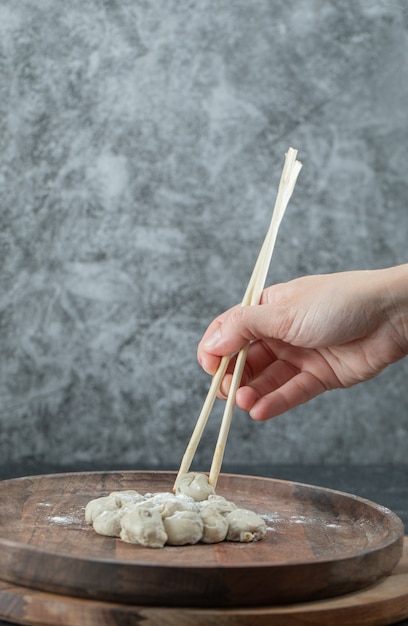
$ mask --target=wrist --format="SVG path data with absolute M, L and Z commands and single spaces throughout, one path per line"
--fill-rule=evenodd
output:
M 387 319 L 391 323 L 395 333 L 395 337 L 404 354 L 408 354 L 408 264 L 388 268 L 383 270 L 378 270 L 381 274 L 381 281 L 382 303 Z

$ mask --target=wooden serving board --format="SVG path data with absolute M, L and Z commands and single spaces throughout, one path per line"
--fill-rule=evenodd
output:
M 75 598 L 48 593 L 15 586 L 0 581 L 0 618 L 28 626 L 118 626 L 142 624 L 146 626 L 344 626 L 349 623 L 355 626 L 388 626 L 408 617 L 408 539 L 406 536 L 403 556 L 391 575 L 375 584 L 367 589 L 331 599 L 273 607 L 223 608 L 212 609 L 138 606 Z
M 175 478 L 174 472 L 90 472 L 50 475 L 8 480 L 0 483 L 0 580 L 16 585 L 67 596 L 134 605 L 149 605 L 153 607 L 226 607 L 265 606 L 315 600 L 352 592 L 371 585 L 391 572 L 401 557 L 403 541 L 403 523 L 391 511 L 361 498 L 327 489 L 272 479 L 225 474 L 220 476 L 217 492 L 239 505 L 252 509 L 264 517 L 269 530 L 261 542 L 249 544 L 226 543 L 152 549 L 124 543 L 118 539 L 98 535 L 84 520 L 84 508 L 89 500 L 117 490 L 135 489 L 141 493 L 172 490 Z

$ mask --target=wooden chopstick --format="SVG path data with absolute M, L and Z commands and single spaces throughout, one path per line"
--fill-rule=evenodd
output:
M 296 160 L 297 150 L 289 148 L 285 160 L 270 224 L 247 287 L 241 305 L 248 306 L 259 304 L 267 275 L 279 227 L 296 183 L 302 164 Z M 250 343 L 247 343 L 238 353 L 228 394 L 209 475 L 209 484 L 215 488 L 221 468 L 226 444 L 232 419 L 236 393 L 240 384 Z M 183 457 L 177 477 L 184 473 L 188 472 L 214 404 L 218 392 L 232 356 L 223 356 L 217 371 L 213 378 L 201 411 Z

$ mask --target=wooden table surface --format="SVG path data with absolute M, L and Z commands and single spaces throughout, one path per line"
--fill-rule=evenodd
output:
M 250 466 L 226 464 L 223 468 L 224 472 L 263 476 L 293 481 L 303 482 L 307 484 L 328 487 L 363 497 L 390 508 L 403 520 L 408 535 L 408 465 L 341 466 L 335 465 L 318 466 L 282 465 L 258 465 Z M 53 466 L 37 463 L 27 463 L 13 466 L 0 466 L 0 480 L 20 476 L 27 476 L 46 473 L 55 473 L 64 471 L 107 470 L 118 469 L 178 469 L 173 467 L 153 467 L 93 466 L 85 465 L 73 467 L 61 466 Z M 398 623 L 398 626 L 408 626 L 408 619 Z M 0 626 L 10 626 L 9 622 L 0 621 Z

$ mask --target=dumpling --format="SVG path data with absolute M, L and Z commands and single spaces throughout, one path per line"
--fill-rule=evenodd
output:
M 201 509 L 203 510 L 208 507 L 215 509 L 218 513 L 222 515 L 226 515 L 232 511 L 238 508 L 234 503 L 226 499 L 222 496 L 216 495 L 210 495 L 207 501 L 200 502 Z
M 175 510 L 184 510 L 197 511 L 197 506 L 192 498 L 184 495 L 176 495 L 172 493 L 168 492 L 162 492 L 164 493 L 152 494 L 148 501 L 148 502 L 160 507 L 162 511 L 170 511 L 173 506 Z
M 101 513 L 94 519 L 93 523 L 93 527 L 95 531 L 99 534 L 107 536 L 119 537 L 121 532 L 121 519 L 125 513 L 127 509 L 121 508 L 114 510 L 106 510 Z
M 215 490 L 208 482 L 208 478 L 206 475 L 194 472 L 190 472 L 185 474 L 182 474 L 177 478 L 175 486 L 177 495 L 182 494 L 189 496 L 196 501 L 200 501 L 207 500 L 210 495 L 215 495 Z
M 209 505 L 201 510 L 200 516 L 203 522 L 203 531 L 201 541 L 204 543 L 217 543 L 225 540 L 228 530 L 229 525 L 227 519 L 215 508 Z
M 163 519 L 163 523 L 165 531 L 167 534 L 167 543 L 170 545 L 185 545 L 198 543 L 201 539 L 203 534 L 203 521 L 198 513 L 184 510 L 185 511 L 177 511 L 172 515 Z
M 167 518 L 173 515 L 178 511 L 189 511 L 197 514 L 198 510 L 195 503 L 184 502 L 176 497 L 173 499 L 169 499 L 167 502 L 163 501 L 158 507 L 163 519 Z
M 226 517 L 229 526 L 226 538 L 229 541 L 248 542 L 257 541 L 265 535 L 266 531 L 266 525 L 263 519 L 253 511 L 237 508 L 229 513 Z
M 113 511 L 119 508 L 118 502 L 114 496 L 107 496 L 94 499 L 87 503 L 85 510 L 85 521 L 92 523 L 96 517 L 105 511 Z
M 114 497 L 119 506 L 123 507 L 124 506 L 129 506 L 130 504 L 142 502 L 146 501 L 145 497 L 139 493 L 133 490 L 129 490 L 127 491 L 116 491 L 109 494 L 109 497 Z
M 134 507 L 123 515 L 121 519 L 121 528 L 120 537 L 124 542 L 140 544 L 147 547 L 160 548 L 164 546 L 167 540 L 167 535 L 164 528 L 162 518 L 158 509 L 154 507 L 148 507 L 141 504 Z

